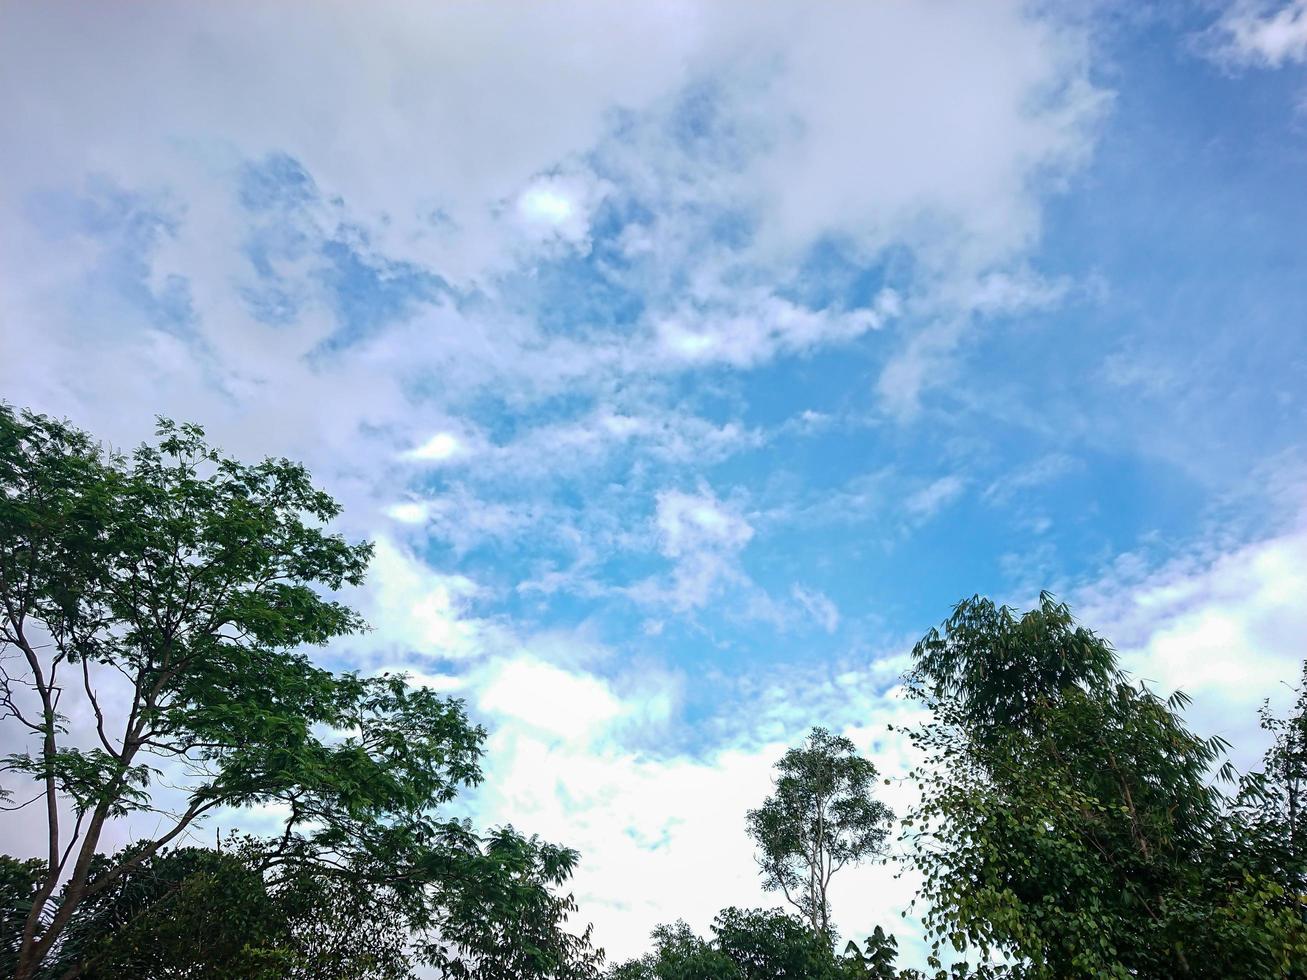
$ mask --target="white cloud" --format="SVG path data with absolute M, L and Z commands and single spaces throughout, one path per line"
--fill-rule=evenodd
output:
M 960 497 L 966 486 L 966 480 L 955 474 L 950 474 L 935 480 L 909 495 L 905 501 L 905 507 L 909 515 L 914 519 L 924 521 L 929 519 Z
M 528 221 L 536 221 L 550 225 L 560 225 L 572 218 L 575 210 L 573 201 L 562 193 L 545 187 L 534 187 L 519 198 L 519 209 Z
M 856 5 L 825 16 L 813 16 L 810 8 L 779 5 L 751 13 L 755 33 L 789 37 L 781 73 L 767 91 L 767 112 L 778 121 L 775 143 L 754 167 L 767 201 L 764 240 L 779 244 L 807 240 L 823 231 L 840 230 L 872 246 L 896 239 L 918 243 L 940 235 L 947 244 L 928 253 L 933 263 L 987 261 L 1026 245 L 1039 227 L 1026 182 L 1033 168 L 1059 170 L 1082 159 L 1100 97 L 1084 80 L 1087 55 L 1083 38 L 1050 22 L 1029 18 L 1022 3 Z
M 1108 354 L 1103 360 L 1097 372 L 1098 377 L 1111 386 L 1124 389 L 1134 389 L 1143 395 L 1155 398 L 1174 398 L 1177 390 L 1184 382 L 1179 372 L 1171 365 L 1156 358 L 1146 358 L 1134 351 L 1122 350 Z
M 385 509 L 386 515 L 403 524 L 418 525 L 425 523 L 429 515 L 429 509 L 425 503 L 413 501 L 406 501 L 391 505 Z
M 1307 60 L 1307 0 L 1234 0 L 1213 29 L 1216 39 L 1215 56 L 1228 63 L 1273 68 Z
M 834 632 L 839 626 L 840 616 L 838 607 L 828 596 L 817 590 L 795 585 L 792 589 L 792 596 L 809 616 L 828 633 Z
M 916 298 L 912 311 L 926 324 L 909 335 L 906 343 L 886 360 L 878 376 L 875 389 L 884 410 L 901 421 L 911 421 L 919 411 L 924 392 L 944 386 L 954 375 L 953 354 L 975 330 L 980 318 L 1027 314 L 1054 308 L 1071 292 L 1072 284 L 1064 279 L 1050 281 L 1018 265 L 1010 270 L 975 272 L 960 269 L 936 284 L 934 289 Z
M 373 630 L 369 635 L 368 647 L 425 658 L 457 660 L 479 656 L 492 649 L 501 631 L 496 625 L 472 614 L 471 603 L 483 594 L 483 590 L 467 576 L 437 572 L 384 536 L 378 536 L 361 609 Z
M 458 437 L 451 433 L 442 431 L 436 433 L 419 446 L 405 453 L 406 458 L 419 461 L 442 462 L 449 460 L 466 452 L 466 446 Z
M 1256 710 L 1265 697 L 1282 706 L 1289 686 L 1297 682 L 1307 655 L 1301 639 L 1307 635 L 1307 610 L 1301 600 L 1307 593 L 1307 532 L 1301 525 L 1278 535 L 1228 550 L 1218 548 L 1186 554 L 1154 569 L 1140 555 L 1121 555 L 1099 583 L 1072 591 L 1070 598 L 1078 616 L 1116 644 L 1128 669 L 1166 693 L 1180 688 L 1196 699 L 1190 714 L 1202 734 L 1223 734 L 1234 743 L 1234 758 L 1244 767 L 1254 763 L 1265 740 L 1257 730 Z
M 481 710 L 498 716 L 502 724 L 521 724 L 549 735 L 570 739 L 597 734 L 623 714 L 624 706 L 604 682 L 594 676 L 572 673 L 529 656 L 521 656 L 496 665 L 479 693 L 478 703 Z
M 910 336 L 905 346 L 888 359 L 877 378 L 875 391 L 883 408 L 892 416 L 901 421 L 910 421 L 919 413 L 923 393 L 933 387 L 940 387 L 953 376 L 952 355 L 960 342 L 967 324 L 964 317 L 956 315 L 929 324 Z
M 631 591 L 637 599 L 667 602 L 681 611 L 702 607 L 728 583 L 745 583 L 747 578 L 739 567 L 739 555 L 754 535 L 754 529 L 734 508 L 720 500 L 706 485 L 693 494 L 675 490 L 658 493 L 655 521 L 660 552 L 674 563 L 671 585 L 666 587 L 646 582 Z
M 1066 453 L 1049 453 L 1005 474 L 988 485 L 982 495 L 987 504 L 1004 505 L 1020 493 L 1045 486 L 1083 467 L 1082 461 Z
M 656 329 L 656 343 L 661 354 L 670 361 L 694 364 L 723 363 L 739 367 L 749 367 L 770 360 L 779 354 L 804 353 L 817 347 L 852 340 L 869 331 L 878 329 L 899 312 L 898 294 L 888 289 L 880 293 L 870 308 L 845 312 L 812 310 L 772 295 L 741 297 L 737 292 L 732 295 L 732 312 L 725 315 L 712 312 L 683 311 L 658 322 Z
M 1100 96 L 1088 86 L 1083 34 L 1012 0 L 987 4 L 750 7 L 682 2 L 619 10 L 600 2 L 520 11 L 507 21 L 492 9 L 457 10 L 420 4 L 282 6 L 223 12 L 145 3 L 129 23 L 109 9 L 60 3 L 4 8 L 0 84 L 16 96 L 0 124 L 3 143 L 21 147 L 0 190 L 0 246 L 13 273 L 0 284 L 0 318 L 24 351 L 23 366 L 0 359 L 0 381 L 14 399 L 97 421 L 105 434 L 128 442 L 145 433 L 155 412 L 204 420 L 233 452 L 287 452 L 322 470 L 387 470 L 378 457 L 408 445 L 434 463 L 483 449 L 458 432 L 439 433 L 449 403 L 489 391 L 521 408 L 567 391 L 608 391 L 647 375 L 718 363 L 741 368 L 859 338 L 903 314 L 908 297 L 886 290 L 870 309 L 818 312 L 757 287 L 793 276 L 785 261 L 824 235 L 846 236 L 862 256 L 892 245 L 911 248 L 940 281 L 951 268 L 966 282 L 1004 265 L 1034 239 L 1045 177 L 1071 169 L 1091 145 Z M 343 351 L 327 343 L 340 329 L 313 255 L 269 260 L 298 304 L 293 321 L 271 327 L 254 319 L 236 287 L 250 286 L 249 219 L 235 203 L 243 165 L 283 152 L 301 163 L 321 197 L 266 226 L 314 241 L 345 229 L 365 259 L 409 262 L 477 295 L 478 303 L 432 302 Z M 596 207 L 611 194 L 652 213 L 626 230 L 651 263 L 629 273 L 649 312 L 635 330 L 548 333 L 523 312 L 498 305 L 501 274 L 533 272 L 522 231 L 584 245 Z M 83 190 L 88 177 L 171 207 L 177 222 L 135 258 L 155 295 L 175 276 L 188 281 L 195 320 L 178 334 L 158 327 L 123 298 L 105 303 L 100 245 L 85 235 L 50 240 L 27 218 L 33 194 Z M 751 243 L 730 252 L 703 222 L 725 208 L 756 228 Z M 710 101 L 709 128 L 691 139 L 669 136 L 689 92 Z
M 692 495 L 677 490 L 659 493 L 657 505 L 657 520 L 663 554 L 678 559 L 705 550 L 736 552 L 743 548 L 753 536 L 753 529 L 742 517 L 725 505 L 706 487 Z
M 606 183 L 583 174 L 554 174 L 535 178 L 516 198 L 516 211 L 524 232 L 538 242 L 559 241 L 588 251 L 591 217 L 609 188 Z
M 581 415 L 536 425 L 521 436 L 489 450 L 483 450 L 478 461 L 481 473 L 491 468 L 503 474 L 551 479 L 602 465 L 620 453 L 629 452 L 660 463 L 677 464 L 721 460 L 737 452 L 764 444 L 766 434 L 731 421 L 718 423 L 673 406 L 650 405 L 648 397 L 627 399 L 631 404 L 604 403 Z
M 961 305 L 978 313 L 990 315 L 1029 312 L 1054 307 L 1065 298 L 1071 287 L 1070 281 L 1063 279 L 1049 281 L 1027 270 L 990 272 L 968 287 L 961 298 Z

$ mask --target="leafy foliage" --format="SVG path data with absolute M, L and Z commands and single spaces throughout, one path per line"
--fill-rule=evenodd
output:
M 851 976 L 865 977 L 869 980 L 897 980 L 899 974 L 894 965 L 898 951 L 897 938 L 886 933 L 879 924 L 860 947 L 855 941 L 850 940 L 845 947 L 846 972 Z
M 1261 726 L 1271 737 L 1272 742 L 1264 757 L 1262 771 L 1248 774 L 1242 782 L 1235 809 L 1243 834 L 1255 843 L 1261 871 L 1276 881 L 1284 891 L 1284 904 L 1301 916 L 1307 917 L 1307 667 L 1305 663 L 1302 682 L 1296 692 L 1295 701 L 1287 718 L 1277 718 L 1271 712 L 1268 704 L 1264 704 L 1261 713 Z
M 311 867 L 268 866 L 277 857 L 273 842 L 245 838 L 222 850 L 190 847 L 155 852 L 79 906 L 56 952 L 41 971 L 41 976 L 119 980 L 146 976 L 154 978 L 232 977 L 265 980 L 409 980 L 413 976 L 407 949 L 410 937 L 384 889 L 358 875 L 328 874 Z M 23 898 L 34 890 L 41 873 L 21 875 L 22 865 L 7 858 L 6 867 L 25 880 L 5 890 L 3 913 L 22 912 Z M 116 856 L 96 856 L 92 881 L 131 855 L 131 849 Z M 0 957 L 0 967 L 15 968 L 17 949 L 7 948 Z
M 924 876 L 925 917 L 937 955 L 944 944 L 1012 957 L 1027 977 L 1201 976 L 1281 977 L 1302 975 L 1307 958 L 1307 934 L 1277 900 L 1283 887 L 1256 871 L 1256 862 L 1228 817 L 1227 801 L 1210 780 L 1225 744 L 1191 734 L 1178 713 L 1187 701 L 1181 694 L 1164 701 L 1120 673 L 1111 646 L 1075 623 L 1066 607 L 1044 594 L 1038 608 L 1020 617 L 979 597 L 959 604 L 941 632 L 933 630 L 915 647 L 911 691 L 933 709 L 935 719 L 911 733 L 927 762 L 916 771 L 923 801 L 903 824 L 914 862 Z
M 811 930 L 804 921 L 778 910 L 746 910 L 727 908 L 714 919 L 711 940 L 700 939 L 684 922 L 659 927 L 653 934 L 654 949 L 642 959 L 614 966 L 607 974 L 608 980 L 779 980 L 783 978 L 808 978 L 812 980 L 838 980 L 865 974 L 848 972 L 852 964 L 836 956 L 828 938 Z
M 767 910 L 727 908 L 714 919 L 711 939 L 699 938 L 684 921 L 658 927 L 652 934 L 653 948 L 644 957 L 611 966 L 604 980 L 835 980 L 928 980 L 994 980 L 1007 975 L 1005 970 L 960 964 L 949 970 L 940 969 L 928 975 L 912 969 L 900 971 L 895 967 L 897 941 L 878 926 L 862 945 L 849 941 L 842 955 L 835 954 L 829 937 L 813 931 L 804 921 L 778 909 Z
M 684 921 L 657 927 L 652 934 L 653 949 L 642 958 L 614 965 L 606 974 L 607 980 L 743 980 L 744 975 L 740 967 L 714 944 L 697 936 Z
M 438 906 L 444 911 L 441 917 L 421 924 L 432 936 L 419 945 L 424 960 L 439 967 L 439 976 L 460 980 L 478 978 L 581 980 L 597 976 L 600 957 L 592 951 L 589 927 L 575 935 L 565 925 L 577 908 L 574 898 L 554 891 L 569 878 L 578 859 L 578 853 L 503 828 L 483 838 L 470 834 L 466 826 L 450 824 L 445 845 L 430 851 L 427 875 L 433 882 Z
M 0 975 L 11 975 L 17 968 L 23 929 L 33 906 L 33 897 L 43 881 L 45 866 L 40 859 L 19 860 L 8 855 L 0 855 Z
M 0 719 L 26 733 L 27 747 L 5 758 L 3 768 L 40 802 L 48 819 L 48 849 L 16 945 L 16 976 L 28 979 L 62 945 L 78 911 L 151 879 L 135 875 L 194 823 L 218 808 L 276 804 L 289 813 L 273 855 L 280 866 L 369 883 L 382 890 L 405 928 L 452 938 L 463 963 L 455 963 L 431 943 L 420 949 L 451 976 L 560 977 L 594 959 L 587 938 L 568 935 L 560 926 L 570 905 L 551 890 L 566 878 L 576 855 L 503 830 L 482 838 L 464 824 L 436 818 L 436 809 L 479 780 L 483 731 L 469 722 L 460 703 L 394 676 L 336 675 L 313 664 L 302 648 L 360 632 L 365 623 L 329 593 L 361 582 L 372 549 L 325 530 L 340 508 L 298 464 L 279 458 L 247 466 L 207 446 L 201 428 L 160 420 L 158 444 L 141 446 L 130 457 L 109 453 L 67 423 L 0 405 Z M 129 853 L 96 856 L 106 822 L 144 809 L 163 829 Z M 68 720 L 72 713 L 95 720 L 89 744 L 77 744 Z M 185 889 L 206 887 L 204 878 L 187 875 Z M 63 805 L 73 810 L 74 826 L 60 819 Z
M 77 976 L 101 980 L 135 977 L 232 977 L 256 980 L 291 974 L 290 932 L 258 870 L 233 855 L 203 847 L 154 852 L 79 905 L 61 942 L 56 960 L 46 972 L 51 976 Z M 96 857 L 90 878 L 93 883 L 131 854 Z
M 858 756 L 852 741 L 815 727 L 803 746 L 788 750 L 776 765 L 777 773 L 773 795 L 747 815 L 748 830 L 762 852 L 759 861 L 766 890 L 778 890 L 805 917 L 813 931 L 828 933 L 830 911 L 827 893 L 831 877 L 844 866 L 881 853 L 893 815 L 871 792 L 878 771 L 871 762 Z

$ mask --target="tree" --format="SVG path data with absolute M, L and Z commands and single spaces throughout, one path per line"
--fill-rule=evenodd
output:
M 836 980 L 844 975 L 843 966 L 834 953 L 829 934 L 811 929 L 808 924 L 777 909 L 742 910 L 732 907 L 720 912 L 712 925 L 716 947 L 738 965 L 745 980 L 767 980 L 802 977 L 811 980 Z
M 130 977 L 173 978 L 233 978 L 237 980 L 267 980 L 290 975 L 289 929 L 259 871 L 235 855 L 208 848 L 185 848 L 157 851 L 80 903 L 44 973 L 52 977 L 92 980 L 126 980 Z M 91 884 L 132 856 L 130 850 L 120 855 L 97 855 L 92 865 Z
M 271 875 L 266 862 L 275 855 L 274 842 L 245 838 L 222 850 L 192 847 L 158 851 L 79 907 L 47 972 L 52 977 L 89 980 L 131 980 L 135 978 L 242 978 L 246 980 L 410 980 L 414 976 L 406 953 L 410 936 L 384 890 L 357 876 L 328 875 L 312 867 L 296 866 Z M 93 876 L 120 863 L 120 856 L 98 856 Z
M 759 862 L 766 890 L 780 890 L 786 899 L 803 916 L 815 932 L 830 934 L 828 887 L 832 876 L 844 866 L 882 853 L 893 814 L 871 794 L 877 770 L 871 762 L 858 756 L 852 741 L 815 727 L 803 746 L 788 750 L 775 767 L 778 772 L 773 795 L 747 815 L 748 831 L 761 851 Z
M 612 966 L 606 974 L 606 980 L 746 980 L 740 967 L 712 943 L 698 937 L 683 920 L 670 925 L 659 925 L 652 933 L 653 949 L 643 957 Z
M 712 924 L 712 939 L 701 939 L 683 922 L 658 927 L 652 935 L 654 949 L 641 959 L 613 966 L 606 975 L 609 980 L 797 980 L 842 980 L 866 975 L 852 971 L 855 962 L 837 957 L 828 938 L 810 929 L 805 922 L 778 909 L 743 910 L 731 907 L 720 912 Z
M 0 976 L 12 975 L 16 971 L 23 927 L 32 908 L 32 897 L 40 886 L 44 875 L 44 863 L 39 859 L 19 860 L 7 855 L 0 855 Z
M 442 917 L 426 924 L 429 935 L 420 946 L 425 961 L 440 967 L 440 976 L 458 980 L 474 980 L 481 977 L 508 980 L 585 980 L 597 976 L 602 954 L 592 951 L 589 926 L 578 935 L 567 931 L 566 922 L 578 908 L 572 895 L 558 895 L 551 886 L 560 886 L 570 877 L 579 857 L 575 851 L 523 836 L 504 827 L 482 838 L 466 838 L 431 855 Z
M 847 965 L 846 971 L 850 977 L 861 977 L 867 980 L 898 980 L 899 974 L 894 965 L 898 950 L 897 939 L 892 935 L 887 934 L 879 924 L 860 947 L 855 941 L 851 940 L 846 944 L 844 955 Z
M 1307 934 L 1279 900 L 1281 886 L 1260 872 L 1212 777 L 1230 778 L 1229 766 L 1218 766 L 1225 744 L 1190 733 L 1179 713 L 1187 701 L 1180 693 L 1164 700 L 1122 674 L 1110 645 L 1073 620 L 1069 610 L 1045 593 L 1037 608 L 1019 617 L 979 596 L 959 604 L 941 630 L 932 630 L 915 647 L 909 689 L 935 716 L 910 734 L 927 761 L 915 771 L 923 801 L 902 825 L 913 863 L 921 871 L 935 968 L 943 945 L 1008 956 L 1027 977 L 1303 977 Z
M 481 838 L 467 824 L 437 817 L 437 809 L 481 778 L 478 762 L 485 732 L 469 723 L 460 703 L 393 676 L 334 674 L 314 665 L 301 648 L 358 633 L 365 627 L 356 612 L 322 594 L 361 583 L 371 549 L 325 530 L 340 508 L 298 464 L 276 458 L 249 466 L 209 448 L 199 427 L 160 420 L 158 445 L 143 445 L 128 458 L 105 450 L 69 424 L 0 404 L 0 720 L 24 733 L 27 744 L 0 765 L 23 783 L 13 806 L 41 805 L 49 843 L 14 944 L 17 980 L 29 980 L 58 948 L 80 908 L 106 894 L 217 808 L 277 804 L 288 814 L 269 865 L 363 880 L 386 890 L 406 927 L 418 934 L 458 933 L 468 894 L 480 895 L 480 914 L 505 928 L 526 919 L 540 943 L 524 950 L 475 945 L 491 933 L 468 931 L 465 945 L 420 943 L 420 953 L 452 976 L 509 963 L 495 977 L 584 975 L 593 968 L 589 944 L 561 930 L 567 901 L 553 894 L 577 856 L 503 830 Z M 107 823 L 143 811 L 158 829 L 129 852 L 96 858 Z M 508 849 L 520 855 L 517 863 L 500 860 Z
M 1242 834 L 1256 843 L 1255 851 L 1260 859 L 1259 871 L 1274 879 L 1284 890 L 1284 904 L 1302 918 L 1307 918 L 1307 664 L 1304 664 L 1302 680 L 1295 692 L 1296 697 L 1287 717 L 1279 718 L 1272 713 L 1268 702 L 1263 705 L 1260 714 L 1261 726 L 1272 738 L 1264 757 L 1262 770 L 1245 776 L 1234 808 Z

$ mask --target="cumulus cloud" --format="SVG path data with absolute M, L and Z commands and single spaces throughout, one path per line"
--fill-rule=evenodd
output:
M 1180 688 L 1195 698 L 1192 715 L 1200 732 L 1224 734 L 1234 744 L 1236 760 L 1245 767 L 1254 765 L 1265 739 L 1257 730 L 1256 710 L 1266 697 L 1282 707 L 1307 658 L 1301 639 L 1307 632 L 1307 614 L 1300 599 L 1307 589 L 1307 531 L 1300 525 L 1286 532 L 1229 549 L 1219 547 L 1191 550 L 1157 567 L 1138 554 L 1121 555 L 1101 581 L 1071 592 L 1078 616 L 1115 642 L 1128 669 L 1166 693 Z
M 417 461 L 442 462 L 456 457 L 467 451 L 464 443 L 456 436 L 448 432 L 442 432 L 436 433 L 419 446 L 405 453 L 405 457 Z
M 590 221 L 610 187 L 590 174 L 575 173 L 571 174 L 553 174 L 537 177 L 516 197 L 514 207 L 523 232 L 529 239 L 542 244 L 553 242 L 563 243 L 584 252 L 590 248 Z
M 509 724 L 518 724 L 561 738 L 574 739 L 597 732 L 623 713 L 623 704 L 602 681 L 592 676 L 575 674 L 530 657 L 519 657 L 497 665 L 479 692 L 478 704 L 481 709 Z
M 464 575 L 439 573 L 419 558 L 387 538 L 377 537 L 362 609 L 373 630 L 369 637 L 369 647 L 383 649 L 387 655 L 411 656 L 426 660 L 459 660 L 479 656 L 491 647 L 499 629 L 494 623 L 476 616 L 471 605 L 484 594 L 480 586 Z
M 355 513 L 380 511 L 419 528 L 438 507 L 394 506 L 395 481 L 424 497 L 420 467 L 483 465 L 521 474 L 542 461 L 597 472 L 622 443 L 676 467 L 751 445 L 749 427 L 680 407 L 674 388 L 648 379 L 717 367 L 750 369 L 900 328 L 912 348 L 919 327 L 905 318 L 926 293 L 973 306 L 1040 291 L 1022 271 L 1048 177 L 1076 167 L 1091 145 L 1102 96 L 1089 85 L 1083 34 L 1014 2 L 821 9 L 786 3 L 760 10 L 689 2 L 621 11 L 585 3 L 513 16 L 394 2 L 365 12 L 350 3 L 223 12 L 143 4 L 130 25 L 110 11 L 62 3 L 5 10 L 0 79 L 16 99 L 0 125 L 5 144 L 23 147 L 0 191 L 0 246 L 13 273 L 0 284 L 0 320 L 24 360 L 2 359 L 0 377 L 12 398 L 95 421 L 103 435 L 127 444 L 146 433 L 155 412 L 203 420 L 229 450 L 303 457 Z M 800 298 L 799 256 L 829 237 L 862 262 L 891 247 L 913 251 L 926 275 L 851 304 Z M 450 422 L 488 409 L 506 413 L 482 440 Z M 905 53 L 926 43 L 939 57 L 929 70 Z M 905 403 L 916 403 L 926 372 L 910 370 Z M 464 549 L 478 529 L 503 527 L 469 520 L 458 533 Z M 621 390 L 635 403 L 593 408 Z M 957 283 L 988 283 L 968 300 Z
M 528 825 L 579 848 L 583 856 L 574 884 L 586 919 L 595 921 L 597 939 L 615 960 L 642 952 L 652 926 L 681 917 L 703 930 L 726 904 L 774 906 L 777 899 L 761 890 L 752 844 L 744 831 L 744 815 L 770 792 L 772 764 L 814 724 L 825 724 L 845 732 L 892 777 L 902 776 L 909 762 L 905 740 L 886 731 L 887 723 L 904 724 L 917 714 L 883 681 L 879 670 L 858 668 L 834 678 L 795 676 L 788 692 L 742 702 L 732 685 L 723 686 L 720 710 L 736 727 L 728 741 L 686 752 L 656 752 L 640 746 L 621 725 L 624 718 L 652 715 L 662 725 L 679 720 L 660 681 L 636 683 L 619 696 L 612 687 L 580 673 L 554 672 L 544 684 L 545 692 L 571 692 L 584 723 L 567 724 L 550 717 L 535 718 L 526 697 L 523 714 L 503 713 L 487 748 L 495 776 L 478 794 L 477 810 L 487 818 Z M 869 866 L 843 872 L 836 919 L 847 936 L 869 933 L 876 923 L 888 927 L 911 895 L 912 880 L 895 880 L 892 868 Z M 883 790 L 891 805 L 904 809 L 901 782 Z M 685 881 L 702 885 L 687 891 Z
M 819 311 L 808 309 L 775 296 L 758 297 L 741 303 L 738 295 L 733 297 L 732 310 L 725 315 L 711 310 L 681 311 L 659 322 L 656 327 L 658 349 L 666 359 L 690 364 L 723 363 L 739 367 L 749 367 L 771 359 L 779 354 L 808 352 L 817 347 L 854 339 L 867 332 L 881 328 L 900 308 L 898 294 L 888 289 L 881 292 L 868 308 L 851 311 Z

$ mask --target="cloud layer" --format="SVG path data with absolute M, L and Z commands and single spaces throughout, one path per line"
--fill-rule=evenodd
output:
M 1290 74 L 1302 57 L 1302 5 L 1239 5 L 1184 25 L 1012 0 L 907 4 L 710 3 L 473 5 L 300 3 L 225 8 L 157 3 L 8 5 L 0 16 L 0 143 L 8 148 L 0 205 L 0 395 L 74 420 L 119 447 L 149 436 L 156 413 L 201 422 L 228 452 L 301 458 L 344 505 L 343 530 L 378 542 L 368 586 L 352 597 L 375 630 L 320 654 L 333 667 L 409 670 L 416 681 L 460 696 L 491 729 L 488 784 L 470 804 L 483 821 L 511 821 L 582 849 L 578 893 L 611 953 L 632 955 L 654 923 L 682 916 L 701 928 L 722 905 L 762 902 L 742 815 L 766 793 L 770 763 L 816 723 L 849 733 L 891 778 L 906 772 L 905 748 L 884 729 L 911 717 L 895 690 L 911 640 L 972 591 L 1019 601 L 1048 585 L 1071 597 L 1144 677 L 1198 694 L 1197 719 L 1253 743 L 1253 708 L 1300 663 L 1304 412 L 1302 206 L 1282 190 L 1305 179 Z M 848 936 L 893 924 L 912 883 L 872 867 L 847 875 L 835 907 Z M 910 790 L 896 781 L 885 791 L 901 809 Z

